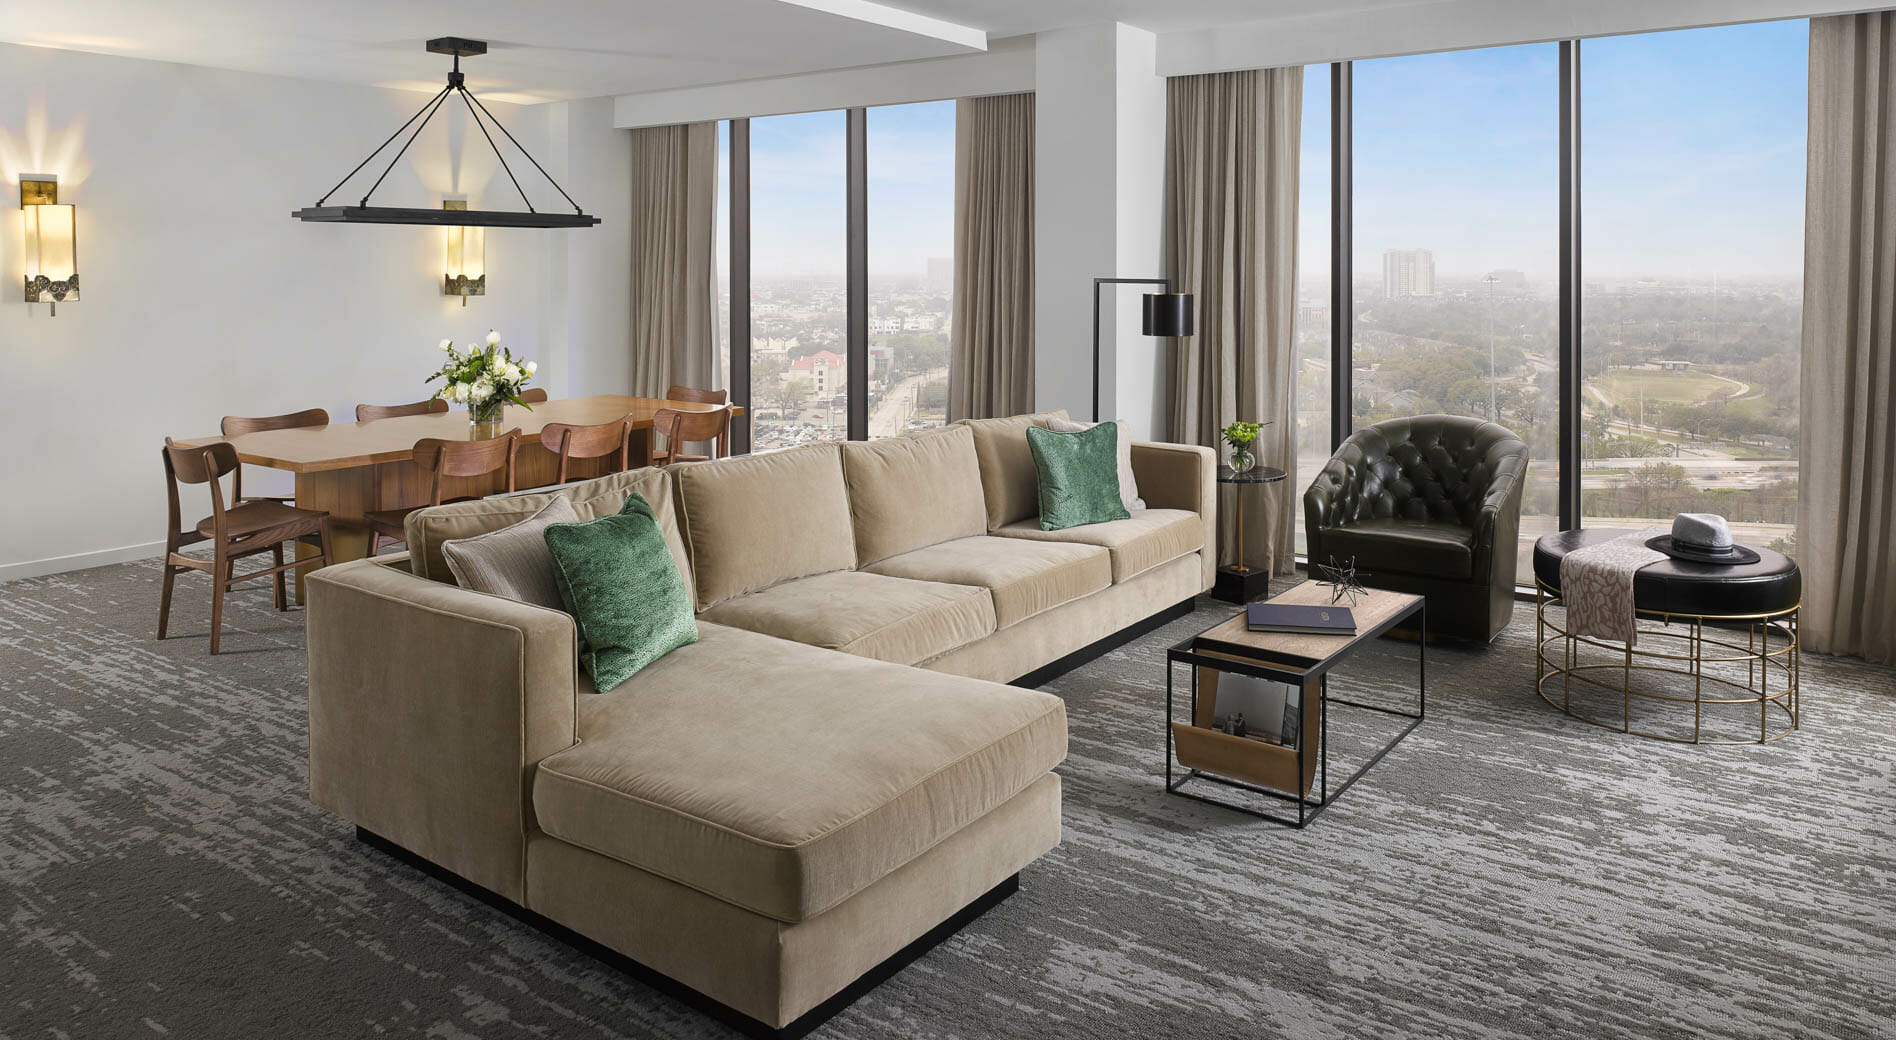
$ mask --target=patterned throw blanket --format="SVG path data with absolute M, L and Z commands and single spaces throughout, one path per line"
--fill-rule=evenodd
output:
M 1670 532 L 1669 526 L 1657 525 L 1568 553 L 1561 561 L 1560 588 L 1570 634 L 1623 642 L 1629 647 L 1635 644 L 1637 632 L 1634 599 L 1634 574 L 1641 566 L 1668 558 L 1665 554 L 1646 547 L 1648 539 Z

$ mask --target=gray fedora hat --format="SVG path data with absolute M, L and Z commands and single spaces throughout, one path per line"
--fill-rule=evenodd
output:
M 1648 539 L 1647 546 L 1674 558 L 1697 562 L 1734 565 L 1756 563 L 1761 559 L 1755 550 L 1733 542 L 1726 519 L 1715 514 L 1681 513 L 1675 516 L 1671 534 Z

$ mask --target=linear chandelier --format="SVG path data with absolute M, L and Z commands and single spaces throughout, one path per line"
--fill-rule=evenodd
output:
M 459 63 L 462 57 L 484 55 L 488 48 L 486 42 L 445 36 L 426 42 L 429 53 L 453 55 L 454 63 L 445 87 L 312 206 L 292 212 L 292 216 L 307 222 L 360 223 L 547 228 L 589 227 L 601 223 L 600 218 L 588 215 L 465 86 Z M 458 94 L 527 208 L 526 212 L 490 210 L 455 210 L 370 206 L 370 197 L 450 95 Z M 573 214 L 537 212 L 488 129 L 490 121 L 573 207 Z M 327 206 L 328 200 L 419 119 L 415 128 L 356 206 Z

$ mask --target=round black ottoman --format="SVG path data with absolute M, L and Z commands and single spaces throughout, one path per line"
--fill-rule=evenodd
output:
M 1560 596 L 1560 563 L 1567 553 L 1632 533 L 1626 530 L 1588 528 L 1545 535 L 1536 541 L 1533 558 L 1537 597 L 1537 690 L 1548 703 L 1590 724 L 1650 738 L 1695 743 L 1763 743 L 1783 737 L 1798 727 L 1798 611 L 1801 600 L 1801 576 L 1796 563 L 1779 552 L 1753 547 L 1760 557 L 1756 564 L 1720 565 L 1668 558 L 1644 566 L 1634 573 L 1634 604 L 1639 617 L 1658 625 L 1642 624 L 1634 645 L 1573 634 L 1566 627 Z M 1635 698 L 1690 707 L 1690 732 L 1683 731 L 1684 711 L 1676 712 L 1677 732 L 1649 732 L 1631 727 Z M 1704 721 L 1708 705 L 1725 714 L 1754 706 L 1757 736 L 1742 740 L 1704 737 Z M 1576 682 L 1619 694 L 1620 721 L 1605 720 L 1574 704 Z M 1595 696 L 1582 699 L 1595 706 L 1603 702 Z

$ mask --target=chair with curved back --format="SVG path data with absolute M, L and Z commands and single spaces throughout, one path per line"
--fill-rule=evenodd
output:
M 448 478 L 473 478 L 504 471 L 504 489 L 508 494 L 516 490 L 516 460 L 522 432 L 516 428 L 491 439 L 459 441 L 425 438 L 417 441 L 413 450 L 413 462 L 432 473 L 429 505 L 439 505 L 449 501 L 466 501 L 482 496 L 461 496 L 451 499 L 444 498 L 444 480 Z M 384 544 L 403 544 L 405 540 L 405 521 L 409 514 L 425 506 L 370 511 L 365 517 L 373 533 L 370 555 L 375 555 Z
M 663 438 L 671 450 L 652 450 L 651 465 L 660 466 L 679 462 L 706 461 L 710 456 L 682 454 L 674 449 L 689 442 L 716 442 L 717 457 L 728 457 L 731 408 L 727 405 L 707 411 L 686 411 L 666 408 L 654 414 L 654 435 Z
M 381 419 L 417 415 L 446 413 L 450 410 L 447 401 L 440 398 L 431 398 L 426 400 L 407 404 L 385 405 L 358 404 L 356 408 L 356 422 L 368 422 Z
M 1507 626 L 1515 600 L 1519 518 L 1530 450 L 1513 432 L 1481 419 L 1440 414 L 1382 421 L 1358 430 L 1345 440 L 1304 493 L 1309 558 L 1313 564 L 1354 561 L 1370 586 L 1425 596 L 1428 632 L 1487 641 Z
M 273 577 L 273 605 L 279 610 L 289 609 L 284 573 L 302 564 L 326 565 L 331 558 L 326 513 L 296 508 L 274 500 L 256 500 L 226 505 L 220 481 L 223 475 L 240 469 L 236 449 L 224 441 L 198 447 L 184 446 L 167 437 L 162 451 L 168 499 L 168 523 L 157 638 L 166 639 L 175 576 L 186 570 L 208 573 L 213 580 L 210 643 L 210 654 L 219 653 L 225 594 L 237 583 L 263 577 Z M 183 526 L 178 484 L 209 484 L 212 512 L 187 531 Z M 274 559 L 270 567 L 239 576 L 234 571 L 235 560 L 268 551 Z M 309 541 L 321 551 L 319 557 L 285 562 L 284 543 Z M 213 554 L 210 560 L 181 553 L 183 547 L 205 541 L 211 542 Z
M 224 416 L 220 424 L 221 434 L 226 438 L 264 431 L 322 426 L 329 424 L 329 415 L 324 408 L 310 408 L 302 411 L 273 416 L 257 417 Z M 234 472 L 232 487 L 232 505 L 252 501 L 275 501 L 288 504 L 294 500 L 289 496 L 244 496 L 242 489 L 242 469 L 241 464 Z
M 617 455 L 616 463 L 605 474 L 621 472 L 629 468 L 629 415 L 613 422 L 584 426 L 559 423 L 547 424 L 539 434 L 541 445 L 559 457 L 558 484 L 565 484 L 569 478 L 569 461 L 575 459 L 592 459 Z
M 528 405 L 546 402 L 549 398 L 548 392 L 543 388 L 533 388 L 522 391 L 518 396 L 520 403 Z
M 728 390 L 708 390 L 675 384 L 666 389 L 665 400 L 701 404 L 724 405 L 729 403 Z M 703 461 L 707 456 L 695 455 L 680 455 L 675 459 L 671 459 L 671 450 L 659 448 L 655 440 L 653 448 L 653 465 L 663 464 L 661 457 L 667 461 Z M 719 443 L 716 454 L 720 457 L 727 457 L 729 453 L 728 437 Z

